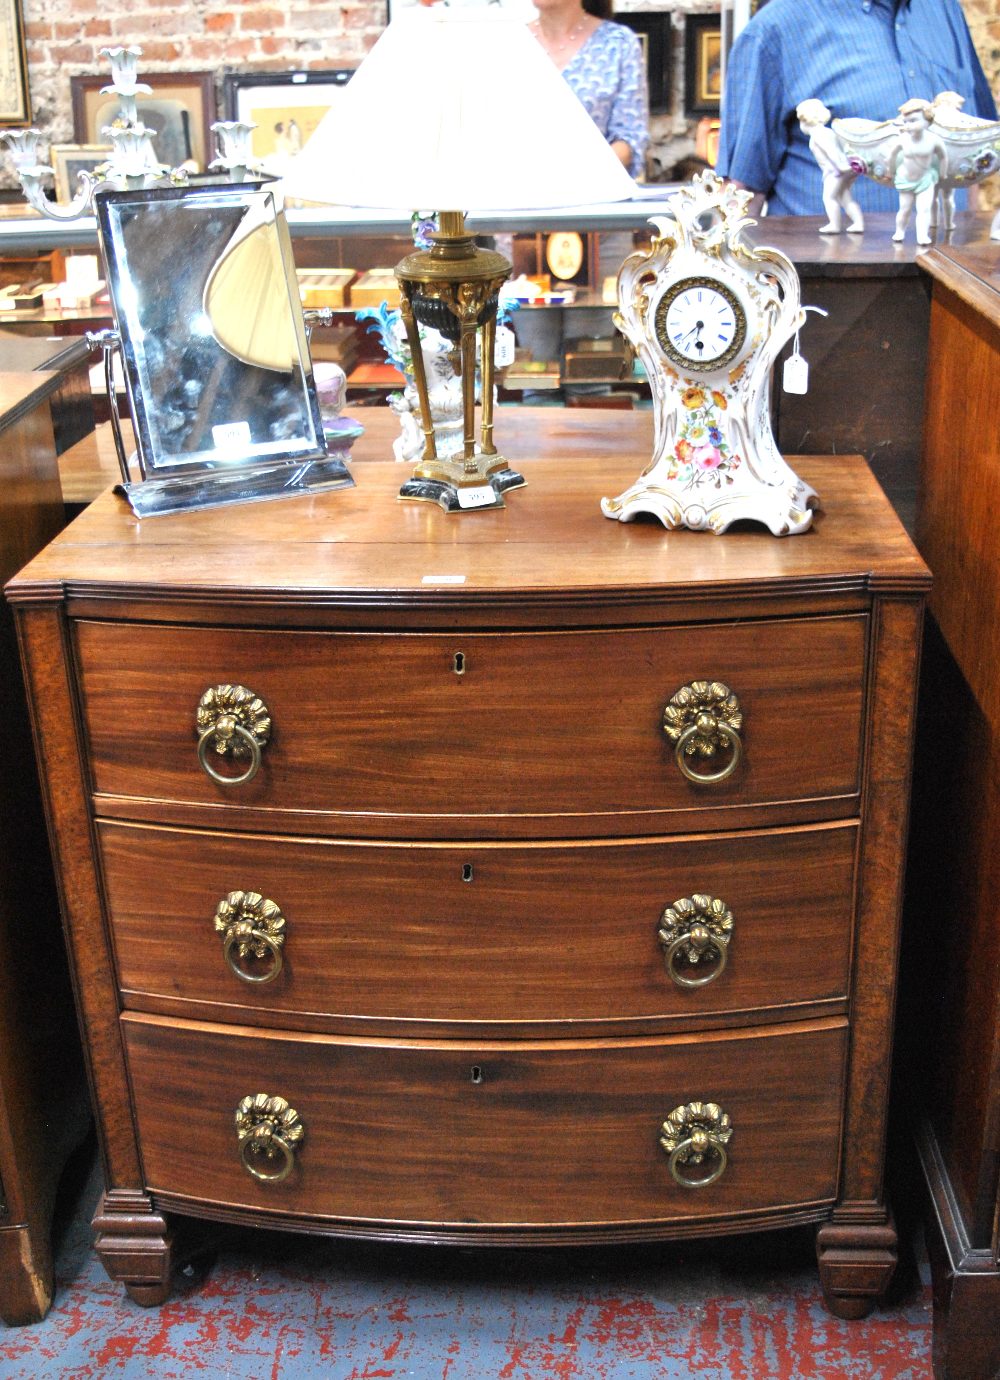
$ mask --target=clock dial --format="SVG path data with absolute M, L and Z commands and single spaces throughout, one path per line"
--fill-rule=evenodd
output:
M 732 361 L 742 348 L 746 335 L 746 317 L 742 305 L 732 291 L 722 283 L 703 277 L 691 277 L 673 283 L 657 304 L 655 322 L 657 340 L 665 354 L 682 369 L 705 371 L 721 368 Z

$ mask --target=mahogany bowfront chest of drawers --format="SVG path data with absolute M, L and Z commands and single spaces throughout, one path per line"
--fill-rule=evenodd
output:
M 145 1303 L 167 1296 L 173 1214 L 357 1237 L 499 1246 L 641 1241 L 815 1222 L 822 1282 L 832 1309 L 850 1317 L 866 1312 L 892 1272 L 896 1243 L 882 1195 L 883 1146 L 916 666 L 927 572 L 862 461 L 816 459 L 798 466 L 825 504 L 809 534 L 781 541 L 758 529 L 714 536 L 607 522 L 597 506 L 641 468 L 638 452 L 561 461 L 556 428 L 549 458 L 525 465 L 530 484 L 503 511 L 447 517 L 432 505 L 398 504 L 399 468 L 359 464 L 353 491 L 137 523 L 108 493 L 12 582 L 103 1149 L 107 1189 L 94 1224 L 106 1269 Z

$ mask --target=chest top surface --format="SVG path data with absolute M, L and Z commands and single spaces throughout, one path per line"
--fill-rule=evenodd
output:
M 193 606 L 218 598 L 235 605 L 330 606 L 377 602 L 408 610 L 460 608 L 507 603 L 521 610 L 549 604 L 554 595 L 597 607 L 607 601 L 677 600 L 698 593 L 721 598 L 773 593 L 921 591 L 930 575 L 863 460 L 857 457 L 809 458 L 800 465 L 823 502 L 810 532 L 780 540 L 756 525 L 721 536 L 683 531 L 665 533 L 658 522 L 611 523 L 601 515 L 600 500 L 634 475 L 648 446 L 649 414 L 616 415 L 613 427 L 566 414 L 541 424 L 535 415 L 509 424 L 511 458 L 524 466 L 529 485 L 501 510 L 448 517 L 433 505 L 399 503 L 399 466 L 380 462 L 354 464 L 355 489 L 137 521 L 113 490 L 103 494 L 7 586 L 7 595 L 16 604 L 99 598 L 114 603 L 145 596 Z

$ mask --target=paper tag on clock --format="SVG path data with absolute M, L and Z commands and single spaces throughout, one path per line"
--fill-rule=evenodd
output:
M 494 363 L 496 368 L 505 368 L 514 362 L 515 352 L 515 339 L 514 332 L 508 327 L 499 324 L 496 328 L 494 350 Z
M 796 394 L 805 394 L 808 390 L 808 381 L 809 367 L 807 361 L 797 352 L 789 356 L 786 360 L 783 367 L 783 388 L 785 392 Z
M 461 487 L 456 489 L 457 500 L 460 508 L 465 509 L 472 509 L 496 505 L 497 495 L 491 484 L 477 486 Z

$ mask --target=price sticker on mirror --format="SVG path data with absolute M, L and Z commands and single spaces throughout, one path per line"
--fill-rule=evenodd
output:
M 497 505 L 497 494 L 491 484 L 477 486 L 461 487 L 456 489 L 457 500 L 460 508 L 466 510 Z
M 216 449 L 221 451 L 236 452 L 249 448 L 251 441 L 251 430 L 249 424 L 244 421 L 214 425 L 211 430 L 214 445 Z

